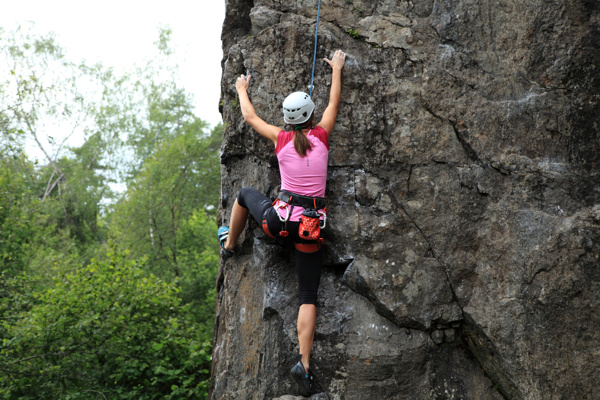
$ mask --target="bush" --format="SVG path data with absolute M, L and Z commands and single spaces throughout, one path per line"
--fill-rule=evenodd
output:
M 1 331 L 5 335 L 0 348 L 0 397 L 6 399 L 157 399 L 206 398 L 209 383 L 211 344 L 196 337 L 200 327 L 188 317 L 190 313 L 188 306 L 181 305 L 176 284 L 163 282 L 154 276 L 144 275 L 144 261 L 126 261 L 124 254 L 108 254 L 107 261 L 99 262 L 93 260 L 88 266 L 55 280 L 53 287 L 33 297 L 31 308 L 22 310 L 16 319 L 4 320 Z

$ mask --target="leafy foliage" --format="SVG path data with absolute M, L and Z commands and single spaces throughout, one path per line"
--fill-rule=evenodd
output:
M 26 272 L 39 276 L 48 276 L 53 265 L 59 261 L 64 269 L 69 269 L 78 263 L 79 256 L 74 242 L 69 232 L 69 227 L 61 229 L 53 218 L 54 210 L 61 208 L 58 201 L 51 199 L 45 202 L 40 201 L 40 188 L 41 184 L 39 170 L 22 153 L 18 156 L 7 157 L 0 155 L 0 272 L 8 276 L 14 276 Z
M 215 281 L 218 262 L 218 244 L 216 238 L 216 209 L 219 193 L 219 151 L 222 132 L 221 124 L 211 129 L 194 112 L 190 96 L 175 83 L 176 67 L 168 63 L 170 29 L 161 30 L 157 43 L 159 55 L 145 66 L 120 76 L 100 65 L 77 65 L 67 61 L 52 35 L 36 36 L 27 31 L 5 32 L 0 28 L 0 50 L 11 69 L 9 76 L 0 79 L 0 156 L 0 399 L 154 399 L 207 398 L 216 296 Z M 71 147 L 51 137 L 41 140 L 49 118 L 62 137 L 78 135 L 85 139 L 81 146 Z M 44 161 L 31 161 L 24 152 L 26 138 L 40 150 Z
M 36 399 L 43 398 L 89 398 L 87 391 L 91 388 L 108 398 L 131 399 L 162 399 L 188 397 L 201 398 L 206 388 L 210 365 L 210 342 L 195 339 L 198 324 L 189 318 L 189 305 L 182 305 L 176 284 L 162 281 L 153 275 L 144 274 L 144 262 L 126 261 L 124 255 L 108 253 L 106 261 L 96 261 L 73 273 L 56 279 L 51 289 L 35 295 L 35 304 L 14 324 L 4 323 L 8 339 L 4 339 L 0 353 L 0 369 L 10 378 L 9 385 L 4 379 L 0 391 L 4 398 Z
M 35 217 L 37 213 L 31 209 L 30 194 L 31 189 L 27 187 L 26 181 L 33 172 L 30 164 L 25 160 L 24 155 L 13 158 L 0 157 L 0 250 L 0 262 L 1 270 L 5 272 L 17 273 L 23 271 L 26 260 L 21 248 L 28 242 L 33 226 Z
M 202 211 L 214 220 L 219 191 L 219 173 L 218 150 L 220 145 L 221 127 L 216 127 L 208 137 L 202 130 L 205 124 L 201 121 L 195 121 L 191 124 L 183 127 L 180 135 L 157 147 L 156 152 L 149 158 L 135 180 L 130 183 L 131 192 L 120 205 L 112 224 L 111 236 L 131 249 L 133 254 L 147 254 L 158 273 L 180 276 L 180 252 L 188 246 L 195 247 L 201 244 L 197 241 L 179 242 L 181 226 L 195 213 Z M 210 237 L 214 236 L 213 228 Z

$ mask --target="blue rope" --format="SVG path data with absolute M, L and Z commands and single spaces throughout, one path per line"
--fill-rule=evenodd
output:
M 314 87 L 313 85 L 315 68 L 316 62 L 317 46 L 318 36 L 319 23 L 321 6 L 321 0 L 319 0 L 318 7 L 317 19 L 315 37 L 315 42 L 313 58 L 313 63 L 311 77 L 311 82 L 309 87 L 310 89 L 310 96 L 312 99 L 312 94 Z

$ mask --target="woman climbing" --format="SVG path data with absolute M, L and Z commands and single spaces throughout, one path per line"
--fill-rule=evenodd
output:
M 325 222 L 325 192 L 329 146 L 328 141 L 335 124 L 341 95 L 341 72 L 347 55 L 339 49 L 331 59 L 322 59 L 332 67 L 332 75 L 329 102 L 319 123 L 313 127 L 315 105 L 308 94 L 301 92 L 293 92 L 283 102 L 284 122 L 292 127 L 292 131 L 285 131 L 276 126 L 268 124 L 257 115 L 247 93 L 251 76 L 242 75 L 237 79 L 236 86 L 244 119 L 258 133 L 273 142 L 279 163 L 281 178 L 281 191 L 275 203 L 254 188 L 241 188 L 232 209 L 229 227 L 219 227 L 219 240 L 225 256 L 231 255 L 239 237 L 244 229 L 249 211 L 268 236 L 294 243 L 298 285 L 299 309 L 297 323 L 299 350 L 298 363 L 289 371 L 296 382 L 302 395 L 309 396 L 312 390 L 312 378 L 309 361 L 313 343 L 316 320 L 316 303 L 321 271 L 322 255 L 319 225 Z

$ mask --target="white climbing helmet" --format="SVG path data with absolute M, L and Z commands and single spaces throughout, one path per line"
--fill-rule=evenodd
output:
M 310 96 L 304 92 L 299 91 L 291 94 L 284 100 L 283 107 L 284 121 L 288 124 L 300 124 L 306 122 L 310 117 L 315 108 L 315 105 Z

